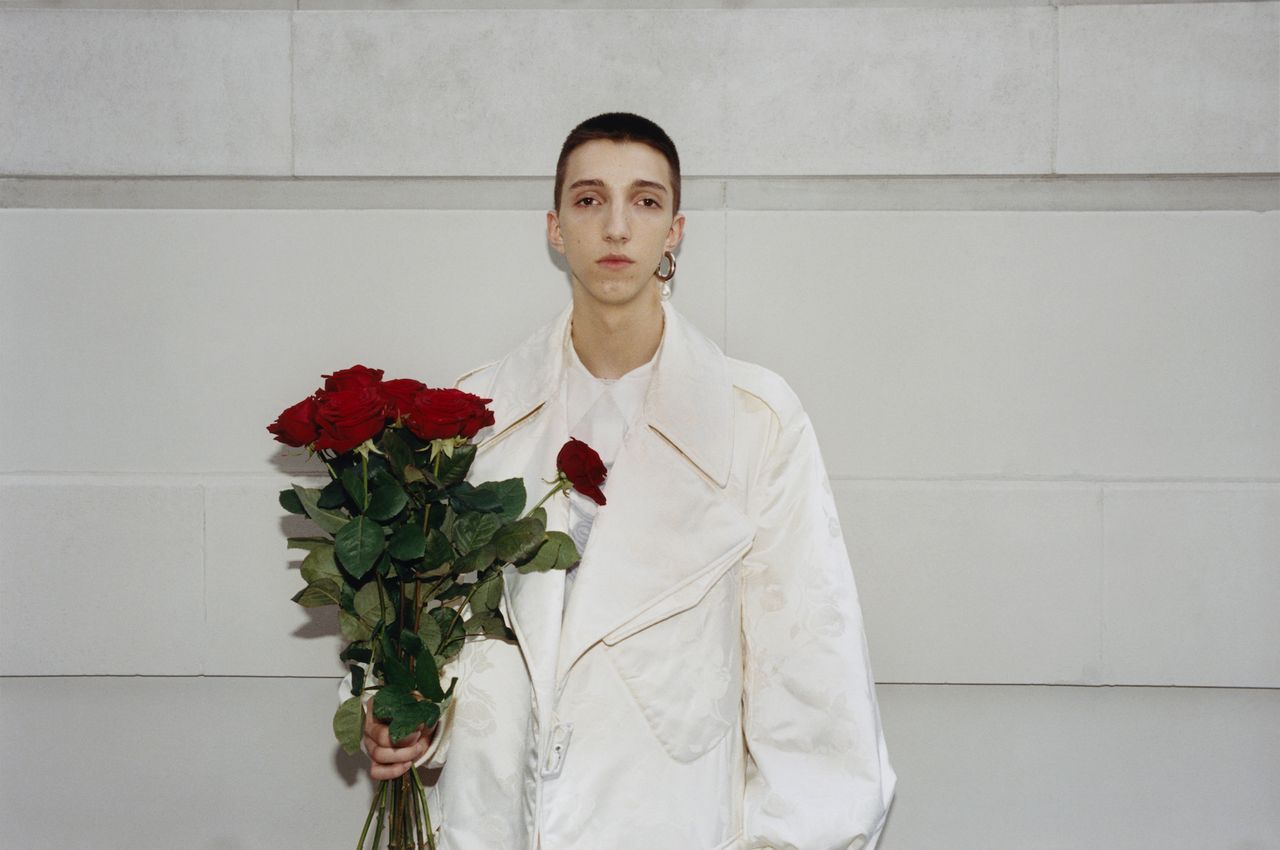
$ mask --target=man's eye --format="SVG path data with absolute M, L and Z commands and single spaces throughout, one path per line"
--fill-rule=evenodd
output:
M 597 199 L 589 196 L 578 199 L 576 203 L 579 205 L 591 205 L 597 202 Z
M 654 198 L 645 198 L 640 201 L 643 205 L 648 207 L 657 208 L 661 206 L 660 202 Z

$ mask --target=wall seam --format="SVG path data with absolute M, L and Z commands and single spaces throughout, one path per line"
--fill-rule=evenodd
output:
M 1060 57 L 1061 49 L 1061 9 L 1058 0 L 1054 1 L 1053 8 L 1053 49 L 1052 56 L 1053 78 L 1052 107 L 1050 143 L 1050 159 L 1049 164 L 1050 172 L 1055 175 L 1059 173 L 1058 153 L 1061 124 L 1060 105 L 1061 71 Z
M 1099 681 L 1106 678 L 1108 653 L 1108 590 L 1109 586 L 1106 544 L 1106 507 L 1105 503 L 1106 485 L 1099 483 L 1097 496 L 1098 516 L 1098 626 L 1099 627 L 1097 657 Z
M 296 125 L 296 86 L 295 63 L 295 46 L 296 10 L 289 13 L 289 71 L 290 149 L 290 174 L 292 178 L 297 178 L 296 159 L 297 136 Z M 302 0 L 295 0 L 295 6 L 299 6 Z

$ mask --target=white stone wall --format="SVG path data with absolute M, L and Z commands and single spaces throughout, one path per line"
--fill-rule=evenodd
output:
M 439 384 L 498 355 L 564 304 L 568 286 L 541 233 L 558 145 L 574 122 L 609 108 L 641 112 L 665 126 L 683 153 L 689 221 L 676 284 L 676 304 L 733 355 L 770 365 L 791 381 L 813 416 L 831 474 L 863 602 L 890 750 L 902 782 L 882 850 L 1280 849 L 1280 226 L 1280 3 L 814 2 L 478 3 L 255 0 L 2 0 L 0 17 L 0 846 L 34 848 L 331 848 L 352 846 L 371 790 L 360 761 L 340 754 L 328 731 L 339 667 L 334 624 L 288 601 L 301 583 L 274 493 L 306 468 L 271 441 L 263 426 L 327 372 L 358 361 Z M 443 298 L 484 322 L 452 328 L 430 314 Z

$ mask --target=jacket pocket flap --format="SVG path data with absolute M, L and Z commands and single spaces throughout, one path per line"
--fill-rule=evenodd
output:
M 752 539 L 742 541 L 681 583 L 672 587 L 669 591 L 645 607 L 600 639 L 607 645 L 613 645 L 665 619 L 695 606 L 751 545 Z

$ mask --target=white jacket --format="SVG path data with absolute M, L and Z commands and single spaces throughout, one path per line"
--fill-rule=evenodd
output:
M 489 639 L 467 644 L 450 671 L 459 677 L 457 690 L 423 762 L 432 767 L 430 803 L 442 850 L 847 850 L 874 847 L 894 791 L 895 774 L 888 764 L 856 591 L 827 476 L 809 419 L 783 379 L 760 367 L 727 357 L 664 301 L 665 328 L 640 426 L 629 432 L 603 488 L 608 503 L 599 510 L 562 623 L 563 572 L 520 575 L 508 567 L 502 609 L 520 645 Z M 493 400 L 496 424 L 480 433 L 472 481 L 524 477 L 530 504 L 545 494 L 565 432 L 562 389 L 571 310 L 567 310 L 503 359 L 462 377 L 459 387 Z M 565 528 L 565 497 L 548 501 L 548 525 Z

